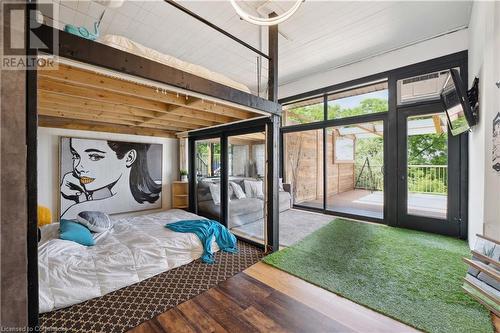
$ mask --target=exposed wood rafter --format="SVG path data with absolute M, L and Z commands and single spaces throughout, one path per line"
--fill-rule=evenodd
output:
M 76 120 L 75 124 L 83 124 L 83 128 L 91 128 L 91 123 L 102 128 L 113 124 L 128 128 L 125 132 L 141 132 L 143 128 L 150 134 L 152 129 L 178 133 L 201 128 L 214 126 L 261 116 L 259 113 L 255 113 L 233 107 L 194 97 L 180 94 L 162 89 L 95 72 L 90 70 L 60 63 L 57 70 L 38 70 L 38 104 L 39 114 L 44 117 L 44 124 L 48 125 L 50 121 L 58 120 L 57 125 L 68 127 L 70 123 L 62 123 L 61 120 Z M 154 132 L 155 135 L 165 134 Z
M 149 128 L 141 128 L 119 125 L 112 123 L 98 123 L 91 121 L 77 120 L 60 118 L 40 115 L 38 125 L 41 127 L 45 127 L 69 129 L 104 132 L 127 134 L 160 137 L 175 138 L 175 133 L 176 132 Z

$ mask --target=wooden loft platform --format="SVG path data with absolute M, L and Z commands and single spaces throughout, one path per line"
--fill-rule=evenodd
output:
M 39 126 L 130 134 L 169 137 L 174 137 L 179 133 L 263 116 L 262 113 L 250 111 L 248 107 L 239 107 L 208 98 L 193 97 L 186 93 L 179 93 L 172 89 L 166 89 L 164 85 L 139 81 L 135 82 L 112 72 L 92 70 L 91 67 L 80 67 L 65 63 L 58 63 L 58 69 L 38 70 L 38 104 Z
M 138 78 L 156 82 L 159 84 L 168 86 L 211 98 L 227 103 L 238 108 L 248 109 L 249 108 L 268 115 L 281 116 L 281 105 L 276 102 L 274 77 L 276 76 L 274 62 L 277 62 L 277 51 L 272 56 L 270 63 L 270 100 L 233 88 L 157 62 L 101 43 L 82 38 L 46 25 L 31 30 L 47 48 L 38 49 L 37 54 L 53 55 L 60 58 L 67 59 L 91 66 L 113 71 Z

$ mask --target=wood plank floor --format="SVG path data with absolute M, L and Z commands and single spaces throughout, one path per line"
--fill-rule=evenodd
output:
M 241 273 L 188 301 L 128 331 L 132 333 L 198 332 L 342 332 L 417 332 L 416 330 L 394 320 L 336 295 L 263 263 L 258 263 Z

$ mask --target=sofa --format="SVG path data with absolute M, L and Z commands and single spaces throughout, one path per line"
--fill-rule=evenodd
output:
M 228 227 L 232 228 L 255 222 L 264 218 L 264 198 L 260 197 L 251 197 L 245 192 L 246 198 L 238 199 L 233 190 L 232 186 L 228 187 L 230 197 L 228 213 Z M 197 186 L 197 196 L 198 210 L 197 214 L 211 219 L 220 220 L 221 205 L 214 202 L 210 189 L 210 184 L 220 184 L 220 179 L 214 179 L 206 178 L 198 181 Z M 279 211 L 280 213 L 291 208 L 292 204 L 291 187 L 289 184 L 281 184 L 279 191 Z M 251 178 L 234 178 L 230 177 L 229 181 L 238 184 L 245 191 L 244 180 L 250 180 L 254 181 L 257 179 Z

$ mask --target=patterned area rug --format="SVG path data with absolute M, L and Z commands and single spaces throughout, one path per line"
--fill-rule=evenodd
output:
M 239 252 L 235 254 L 220 252 L 216 253 L 216 263 L 211 265 L 203 263 L 199 260 L 163 273 L 128 287 L 123 288 L 99 298 L 94 299 L 66 308 L 46 313 L 40 315 L 41 332 L 64 332 L 71 333 L 86 332 L 104 333 L 124 332 L 157 315 L 215 286 L 219 283 L 244 270 L 260 260 L 263 256 L 263 250 L 238 240 Z

